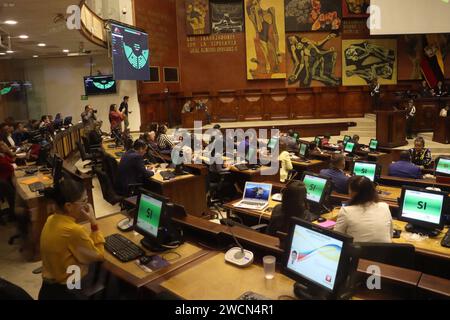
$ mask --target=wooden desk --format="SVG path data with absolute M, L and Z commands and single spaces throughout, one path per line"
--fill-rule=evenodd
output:
M 433 141 L 436 142 L 445 144 L 449 144 L 450 142 L 450 117 L 442 118 L 444 117 L 437 117 L 433 136 Z
M 377 135 L 377 139 L 379 142 L 380 147 L 388 147 L 392 148 L 402 146 L 407 144 L 406 137 L 406 111 L 376 111 L 377 118 L 376 123 Z
M 448 299 L 450 298 L 450 280 L 437 277 L 426 274 L 422 274 L 418 286 L 418 288 L 426 292 L 430 292 L 434 294 L 442 297 Z
M 240 208 L 233 206 L 242 200 L 240 199 L 224 204 L 224 208 L 230 213 L 238 214 L 238 215 L 242 214 L 256 218 L 266 220 L 266 221 L 270 220 L 271 216 L 271 211 L 267 210 L 270 208 L 273 209 L 276 205 L 281 204 L 281 202 L 277 202 L 271 199 L 269 201 L 269 206 L 265 210 L 261 211 L 251 209 L 241 208 Z
M 317 173 L 321 172 L 319 171 L 328 167 L 328 163 L 324 161 L 316 159 L 312 159 L 307 162 L 299 160 L 293 160 L 291 161 L 293 166 L 295 170 L 301 174 L 301 173 L 305 171 Z
M 160 173 L 161 171 L 157 170 L 156 174 L 150 178 L 147 184 L 149 190 L 155 192 L 168 198 L 173 202 L 184 207 L 187 213 L 193 215 L 200 216 L 207 211 L 206 190 L 206 181 L 202 171 L 199 169 L 199 175 L 188 174 L 176 177 L 170 180 L 164 180 Z M 119 162 L 120 158 L 115 153 L 124 151 L 122 147 L 116 148 L 108 148 L 108 145 L 104 143 L 103 146 L 105 151 L 113 157 Z
M 155 280 L 188 264 L 210 253 L 190 243 L 185 243 L 178 248 L 164 253 L 156 253 L 169 260 L 170 266 L 166 267 L 154 272 L 148 273 L 138 267 L 134 261 L 123 263 L 105 250 L 105 260 L 102 266 L 117 277 L 138 289 L 150 282 Z M 97 220 L 99 228 L 105 237 L 117 233 L 121 234 L 135 243 L 140 246 L 140 240 L 144 237 L 134 232 L 130 232 L 124 233 L 118 230 L 116 226 L 119 221 L 126 217 L 121 214 L 118 214 L 103 218 Z M 86 229 L 90 228 L 89 224 L 85 224 Z M 152 253 L 144 249 L 148 255 Z M 181 257 L 179 257 L 172 252 L 178 253 Z
M 448 230 L 448 228 L 444 228 L 444 229 L 437 238 L 430 238 L 419 241 L 410 240 L 412 235 L 411 233 L 405 231 L 406 222 L 394 219 L 393 221 L 394 229 L 398 229 L 402 231 L 400 238 L 393 238 L 392 241 L 394 243 L 405 243 L 414 245 L 416 249 L 416 252 L 424 255 L 449 261 L 450 259 L 450 248 L 441 247 L 440 243 L 445 234 Z M 340 210 L 340 208 L 336 208 L 331 212 L 322 216 L 327 219 L 336 221 Z
M 293 296 L 293 280 L 278 272 L 272 280 L 266 280 L 264 276 L 264 270 L 262 266 L 254 264 L 247 268 L 241 268 L 225 263 L 224 257 L 224 253 L 218 253 L 200 264 L 194 266 L 179 274 L 174 275 L 160 284 L 161 287 L 174 293 L 184 299 L 191 300 L 234 300 L 247 291 L 253 291 L 272 299 L 277 300 L 279 296 L 284 295 Z
M 377 186 L 377 190 L 379 191 L 379 196 L 380 200 L 384 201 L 388 204 L 391 209 L 398 209 L 398 204 L 397 200 L 401 195 L 401 188 L 396 187 L 382 186 L 378 185 L 380 186 Z M 346 201 L 350 200 L 350 196 L 347 194 L 342 194 L 334 192 L 332 192 L 331 197 L 336 200 L 341 201 Z
M 386 185 L 401 187 L 405 185 L 418 187 L 423 188 L 434 186 L 444 191 L 450 192 L 450 183 L 437 182 L 435 178 L 431 179 L 420 179 L 402 178 L 389 176 L 385 175 L 380 175 L 380 182 Z
M 279 181 L 279 170 L 276 170 L 276 175 L 269 174 L 272 168 L 266 166 L 262 166 L 259 168 L 254 170 L 250 170 L 252 169 L 240 171 L 234 166 L 230 166 L 230 171 L 234 173 L 237 179 L 240 184 L 244 185 L 247 181 L 257 182 L 272 181 Z

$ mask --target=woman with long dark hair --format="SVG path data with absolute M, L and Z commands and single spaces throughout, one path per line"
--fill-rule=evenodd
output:
M 304 183 L 300 181 L 292 181 L 282 193 L 282 203 L 274 207 L 266 233 L 272 235 L 276 235 L 277 231 L 287 233 L 289 228 L 291 217 L 297 217 L 309 221 L 311 220 L 311 215 L 307 209 L 306 195 L 307 193 L 306 188 Z
M 115 104 L 111 104 L 110 106 L 109 119 L 111 126 L 111 133 L 113 138 L 120 139 L 121 135 L 121 124 L 125 117 L 122 113 L 117 110 L 117 105 Z
M 379 201 L 378 194 L 372 181 L 364 176 L 353 176 L 349 181 L 349 192 L 351 198 L 347 205 L 340 210 L 334 230 L 345 233 L 353 237 L 355 242 L 382 242 L 391 243 L 393 229 L 391 213 L 387 204 Z

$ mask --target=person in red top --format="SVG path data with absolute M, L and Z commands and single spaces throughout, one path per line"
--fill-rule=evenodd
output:
M 4 141 L 0 141 L 0 195 L 6 199 L 8 203 L 9 207 L 9 212 L 7 212 L 11 218 L 14 214 L 15 202 L 15 190 L 12 184 L 12 177 L 14 173 L 14 166 L 13 168 L 14 159 L 13 155 Z M 0 223 L 2 222 L 0 219 Z
M 122 113 L 117 110 L 117 105 L 113 103 L 110 107 L 109 119 L 111 126 L 111 130 L 112 136 L 116 138 L 121 136 L 121 124 L 123 120 L 124 122 L 125 117 L 123 113 Z

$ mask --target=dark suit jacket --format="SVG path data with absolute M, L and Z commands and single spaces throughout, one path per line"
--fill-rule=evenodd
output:
M 122 157 L 118 167 L 118 171 L 117 184 L 116 188 L 118 193 L 123 196 L 127 196 L 128 186 L 131 184 L 145 183 L 153 174 L 152 172 L 146 170 L 143 157 L 134 150 L 132 149 L 125 153 Z

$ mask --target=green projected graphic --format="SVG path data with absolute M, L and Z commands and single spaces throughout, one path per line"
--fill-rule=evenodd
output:
M 303 181 L 306 187 L 307 191 L 307 199 L 314 202 L 319 203 L 320 203 L 321 198 L 326 184 L 326 179 L 308 175 L 306 175 Z
M 434 194 L 423 192 L 411 190 L 406 190 L 403 205 L 402 216 L 405 217 L 421 221 L 437 224 L 439 224 L 442 211 L 443 207 L 444 197 L 443 195 Z
M 445 174 L 449 174 L 450 176 L 450 159 L 440 158 L 438 164 L 436 168 L 436 172 Z
M 358 176 L 364 176 L 373 181 L 375 180 L 376 168 L 376 164 L 357 162 L 356 162 L 354 166 L 354 168 L 353 173 Z
M 96 82 L 94 81 L 93 83 L 95 87 L 101 90 L 107 90 L 111 88 L 115 83 L 115 81 L 110 81 L 102 80 L 104 81 Z
M 13 87 L 6 87 L 0 90 L 0 95 L 5 95 L 11 92 L 12 88 Z
M 378 146 L 378 142 L 377 140 L 373 140 L 373 138 L 370 142 L 369 148 L 373 150 L 376 150 Z
M 133 47 L 128 46 L 127 44 L 123 43 L 123 45 L 125 52 L 125 56 L 126 56 L 128 61 L 135 69 L 139 70 L 145 67 L 147 63 L 149 56 L 149 51 L 148 49 L 144 50 L 142 50 L 142 52 L 139 56 L 135 54 L 133 48 L 138 51 L 141 49 L 140 45 L 135 43 Z
M 142 195 L 140 200 L 138 216 L 137 226 L 155 237 L 159 236 L 158 235 L 158 231 L 160 220 L 161 213 L 162 209 L 162 202 L 158 200 L 152 198 L 145 195 Z

